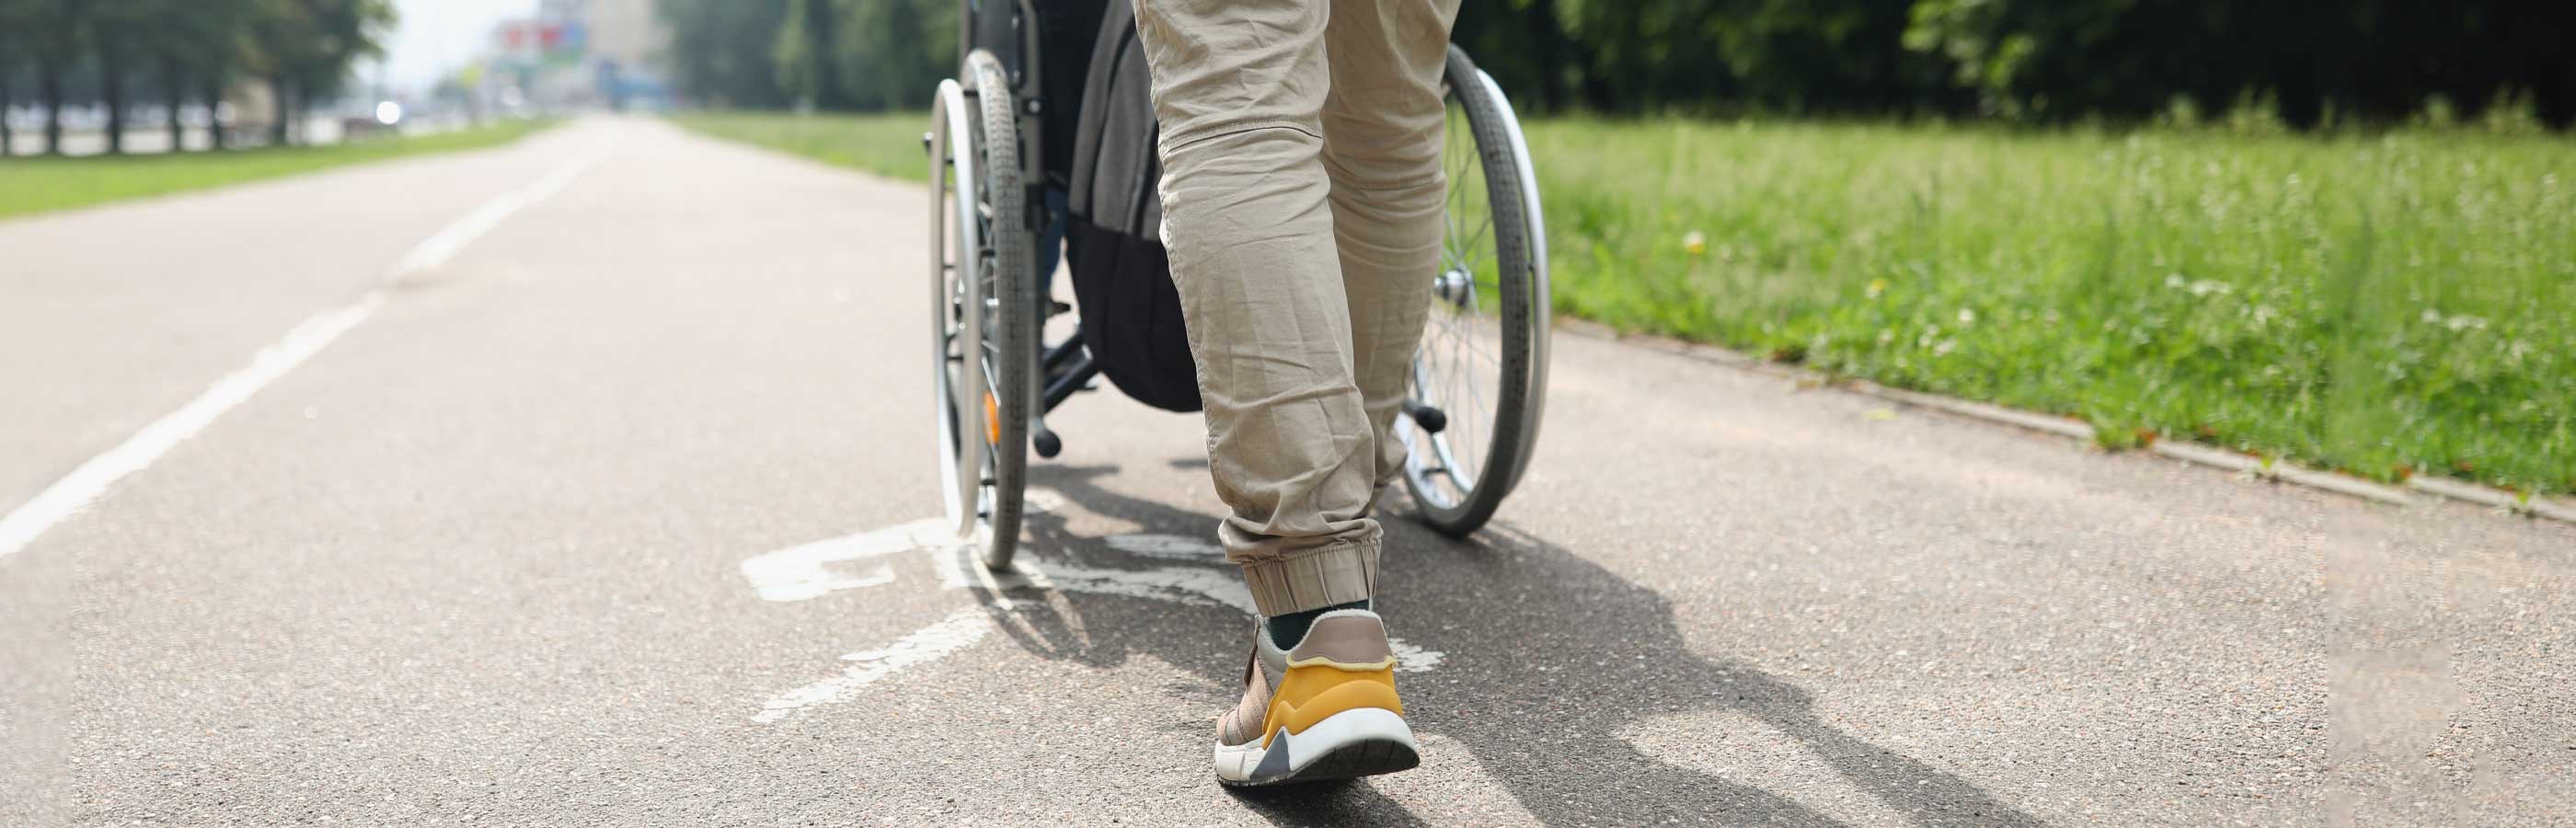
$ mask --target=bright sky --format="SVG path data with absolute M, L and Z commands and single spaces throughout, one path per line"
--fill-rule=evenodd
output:
M 538 0 L 394 0 L 400 19 L 386 46 L 386 80 L 397 89 L 422 89 L 484 52 L 494 25 L 505 19 L 534 15 Z M 362 70 L 362 76 L 372 73 Z

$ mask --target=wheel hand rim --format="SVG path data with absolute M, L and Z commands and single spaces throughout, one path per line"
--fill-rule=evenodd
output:
M 935 245 L 933 277 L 937 299 L 934 335 L 939 362 L 934 380 L 938 399 L 943 504 L 955 530 L 962 536 L 972 533 L 987 497 L 985 481 L 991 477 L 980 396 L 989 389 L 989 365 L 980 352 L 988 351 L 982 286 L 993 271 L 982 252 L 984 210 L 976 186 L 971 126 L 966 122 L 962 91 L 952 80 L 941 84 L 936 103 L 932 157 L 938 187 L 933 194 L 932 227 L 948 243 Z M 971 347 L 979 358 L 966 358 Z

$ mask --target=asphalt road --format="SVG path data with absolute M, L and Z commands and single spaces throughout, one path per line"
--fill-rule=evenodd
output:
M 911 534 L 937 508 L 927 398 L 920 189 L 691 136 L 655 122 L 593 120 L 497 150 L 412 160 L 0 224 L 0 509 L 16 509 L 132 438 L 158 450 L 0 564 L 0 825 L 810 825 L 1035 824 L 2576 825 L 2576 531 L 2454 506 L 2384 507 L 1939 416 L 1598 339 L 1561 335 L 1538 463 L 1492 529 L 1462 544 L 1399 521 L 1391 530 L 1383 609 L 1409 649 L 1402 685 L 1428 754 L 1421 770 L 1359 783 L 1247 796 L 1220 790 L 1207 767 L 1213 717 L 1233 699 L 1249 626 L 1230 574 L 1209 544 L 1214 509 L 1194 422 L 1101 393 L 1075 399 L 1054 418 L 1069 447 L 1035 473 L 1050 507 L 1029 530 L 1043 586 L 998 591 Z M 259 382 L 176 438 L 146 427 L 244 383 Z

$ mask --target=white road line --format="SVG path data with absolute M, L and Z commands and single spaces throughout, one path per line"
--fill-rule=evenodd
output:
M 377 287 L 352 304 L 319 313 L 290 330 L 283 338 L 259 350 L 248 366 L 221 379 L 180 408 L 147 425 L 120 444 L 88 461 L 0 519 L 0 558 L 21 551 L 54 526 L 76 514 L 122 478 L 139 471 L 323 349 L 372 315 L 385 301 L 385 288 Z M 388 283 L 442 265 L 454 254 L 511 215 L 560 191 L 581 173 L 604 158 L 613 143 L 613 133 L 542 179 L 493 199 L 419 243 L 400 260 L 387 279 Z
M 779 721 L 797 709 L 811 705 L 835 701 L 846 694 L 918 664 L 934 661 L 979 642 L 993 629 L 993 623 L 982 606 L 970 606 L 956 610 L 942 620 L 907 635 L 885 648 L 846 654 L 842 658 L 856 663 L 839 675 L 778 694 L 766 702 L 762 711 L 752 717 L 754 722 L 769 723 Z

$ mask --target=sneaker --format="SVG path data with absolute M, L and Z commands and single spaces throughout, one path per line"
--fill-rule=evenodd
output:
M 1265 629 L 1256 628 L 1254 653 L 1246 669 L 1246 693 L 1238 706 L 1219 718 L 1214 763 L 1219 780 L 1227 785 L 1252 786 L 1351 778 L 1407 770 L 1419 765 L 1419 748 L 1406 722 L 1394 684 L 1395 658 L 1379 615 L 1365 610 L 1338 610 L 1321 615 L 1296 647 L 1282 652 Z

